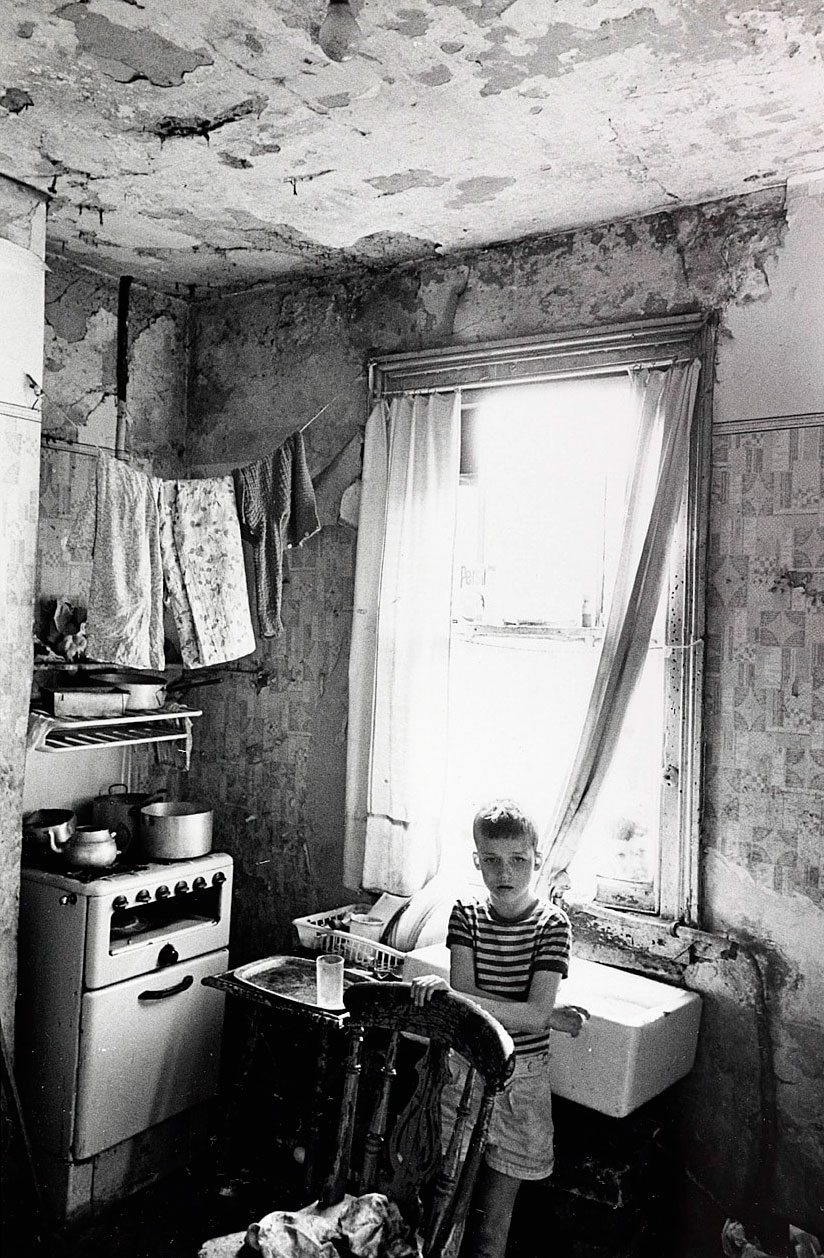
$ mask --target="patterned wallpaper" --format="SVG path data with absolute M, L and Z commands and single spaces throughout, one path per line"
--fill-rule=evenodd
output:
M 705 769 L 704 842 L 747 869 L 757 883 L 783 895 L 802 893 L 824 908 L 824 600 L 824 556 L 824 425 L 741 432 L 714 438 L 707 617 L 706 740 L 708 759 Z M 805 591 L 785 576 L 790 569 L 812 573 Z

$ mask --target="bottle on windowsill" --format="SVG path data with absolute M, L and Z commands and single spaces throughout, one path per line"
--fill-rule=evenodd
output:
M 585 596 L 582 601 L 581 614 L 581 626 L 585 628 L 591 628 L 593 625 L 593 617 L 590 600 Z

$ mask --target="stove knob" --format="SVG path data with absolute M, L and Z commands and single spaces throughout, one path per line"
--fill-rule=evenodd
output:
M 220 885 L 226 881 L 226 875 L 222 872 L 219 871 L 214 874 L 212 880 L 213 885 Z
M 196 891 L 203 890 L 206 886 L 206 879 L 200 876 L 193 879 L 192 889 Z
M 164 899 L 169 897 L 170 893 L 169 887 L 165 885 L 161 885 L 157 887 L 155 895 L 158 900 Z
M 143 889 L 138 891 L 135 898 L 139 902 L 144 903 L 150 900 L 151 896 L 149 890 Z
M 172 944 L 166 944 L 160 950 L 158 957 L 158 967 L 163 967 L 175 964 L 179 959 L 179 954 Z
M 117 895 L 112 902 L 112 908 L 116 911 L 125 909 L 128 905 L 128 900 L 126 896 L 122 895 Z
M 177 895 L 185 893 L 189 891 L 188 884 L 184 881 L 180 881 L 175 884 L 174 891 Z

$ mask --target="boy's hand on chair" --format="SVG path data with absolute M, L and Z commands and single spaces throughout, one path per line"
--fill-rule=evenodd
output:
M 560 1005 L 553 1008 L 550 1025 L 553 1030 L 568 1034 L 573 1037 L 577 1037 L 590 1015 L 588 1010 L 582 1007 L 574 1005 Z
M 416 1005 L 422 1006 L 430 1000 L 433 992 L 439 990 L 450 990 L 450 985 L 447 980 L 437 975 L 423 975 L 413 979 L 411 983 L 411 998 Z

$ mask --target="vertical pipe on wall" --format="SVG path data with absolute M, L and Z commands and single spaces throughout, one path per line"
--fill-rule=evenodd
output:
M 133 277 L 125 275 L 120 277 L 118 293 L 116 370 L 116 424 L 115 451 L 118 458 L 123 459 L 126 454 L 126 433 L 128 418 L 127 409 L 128 363 L 128 323 L 130 290 Z

